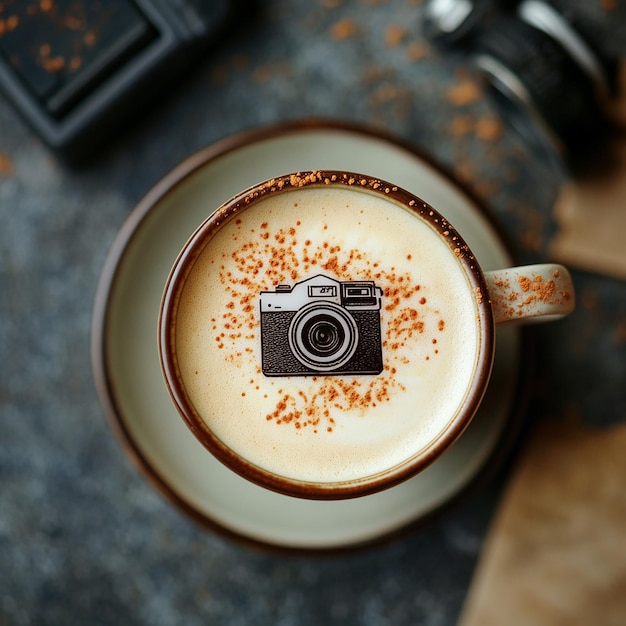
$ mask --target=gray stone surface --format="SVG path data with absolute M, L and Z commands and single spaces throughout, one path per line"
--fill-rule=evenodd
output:
M 312 116 L 361 122 L 381 128 L 417 146 L 449 168 L 483 197 L 522 261 L 544 260 L 552 230 L 551 205 L 561 181 L 514 135 L 498 124 L 495 109 L 481 96 L 471 92 L 466 61 L 460 54 L 442 54 L 424 44 L 422 3 L 407 0 L 266 1 L 252 26 L 234 34 L 159 99 L 96 160 L 74 169 L 63 165 L 30 133 L 13 110 L 0 100 L 0 622 L 1 626 L 35 624 L 182 624 L 314 626 L 323 624 L 448 626 L 456 622 L 503 481 L 488 483 L 436 521 L 398 540 L 357 552 L 323 557 L 289 556 L 253 550 L 207 532 L 166 502 L 131 464 L 107 425 L 92 383 L 89 349 L 92 306 L 99 274 L 115 234 L 137 201 L 168 171 L 193 152 L 233 132 L 275 122 Z M 603 425 L 626 420 L 626 341 L 624 337 L 625 283 L 582 272 L 574 272 L 581 303 L 574 315 L 560 324 L 536 330 L 537 358 L 527 419 L 554 419 L 573 414 L 589 423 Z

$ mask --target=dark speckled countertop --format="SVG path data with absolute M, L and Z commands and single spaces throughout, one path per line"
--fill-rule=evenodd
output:
M 355 552 L 322 557 L 285 555 L 251 549 L 206 531 L 160 496 L 129 460 L 108 425 L 94 389 L 90 364 L 90 325 L 96 287 L 110 244 L 134 205 L 165 174 L 192 153 L 232 133 L 285 120 L 318 117 L 368 124 L 414 144 L 446 167 L 481 196 L 524 263 L 545 260 L 554 228 L 552 205 L 562 181 L 520 139 L 501 124 L 496 111 L 482 95 L 462 55 L 436 51 L 424 40 L 422 2 L 407 0 L 267 0 L 247 27 L 236 31 L 158 99 L 97 158 L 78 167 L 67 167 L 48 151 L 7 104 L 0 100 L 0 624 L 231 625 L 315 626 L 322 625 L 455 625 L 507 474 L 503 472 L 432 523 L 396 540 Z M 626 283 L 596 274 L 574 271 L 580 306 L 567 321 L 535 330 L 536 362 L 526 420 L 554 419 L 573 414 L 590 425 L 610 425 L 626 420 L 624 315 L 626 310 Z

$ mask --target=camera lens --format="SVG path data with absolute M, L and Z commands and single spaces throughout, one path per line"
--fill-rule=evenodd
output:
M 345 335 L 343 328 L 333 319 L 328 316 L 322 315 L 308 321 L 303 328 L 303 335 L 302 340 L 309 352 L 321 357 L 329 355 L 334 355 L 339 347 L 344 343 Z
M 341 306 L 328 302 L 322 303 L 313 303 L 304 307 L 297 312 L 290 325 L 289 338 L 290 348 L 297 359 L 305 366 L 316 371 L 330 371 L 338 369 L 347 363 L 353 356 L 358 344 L 358 329 L 352 316 Z

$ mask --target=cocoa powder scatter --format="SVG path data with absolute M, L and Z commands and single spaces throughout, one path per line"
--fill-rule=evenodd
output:
M 290 244 L 299 237 L 300 220 L 288 228 L 273 229 L 270 222 L 263 222 L 257 230 L 251 228 L 244 233 L 241 220 L 236 220 L 237 232 L 232 239 L 244 241 L 230 256 L 230 265 L 221 262 L 219 271 L 220 281 L 230 298 L 221 318 L 212 319 L 214 336 L 219 348 L 225 349 L 225 358 L 236 365 L 243 364 L 243 360 L 256 358 L 252 346 L 259 342 L 258 298 L 261 292 L 274 290 L 278 284 L 294 284 L 322 270 L 340 280 L 373 280 L 383 288 L 383 305 L 387 321 L 382 336 L 384 366 L 383 373 L 367 381 L 329 376 L 310 377 L 316 386 L 314 394 L 307 396 L 303 391 L 294 396 L 279 390 L 280 399 L 273 410 L 265 416 L 266 420 L 281 425 L 290 425 L 296 429 L 308 429 L 330 433 L 336 426 L 333 413 L 349 411 L 364 412 L 368 409 L 389 401 L 392 391 L 401 391 L 405 388 L 396 379 L 397 368 L 410 362 L 405 348 L 408 342 L 425 332 L 429 312 L 425 296 L 420 299 L 420 311 L 408 305 L 410 298 L 421 289 L 408 272 L 400 273 L 393 268 L 382 270 L 382 262 L 356 249 L 344 249 L 339 245 L 331 245 L 327 242 L 315 243 L 306 239 L 303 258 L 298 258 Z M 308 184 L 310 176 L 303 179 L 296 175 L 291 185 Z M 261 386 L 258 379 L 250 379 L 250 391 L 258 391 Z M 249 345 L 242 351 L 234 349 L 243 341 Z M 437 330 L 443 331 L 446 323 L 440 319 Z M 255 370 L 262 379 L 261 368 L 255 362 Z
M 484 117 L 479 119 L 476 125 L 476 134 L 477 138 L 486 141 L 495 141 L 503 134 L 503 128 L 501 124 L 497 119 L 489 117 Z
M 19 17 L 16 15 L 10 15 L 3 19 L 0 18 L 0 35 L 11 32 L 17 29 L 19 25 Z
M 475 127 L 474 120 L 468 115 L 460 115 L 453 117 L 450 123 L 450 130 L 451 134 L 455 137 L 463 137 L 469 135 L 473 131 Z
M 518 280 L 521 290 L 528 295 L 522 304 L 527 304 L 538 301 L 553 304 L 558 302 L 563 297 L 567 297 L 567 294 L 558 294 L 556 284 L 552 279 L 545 281 L 541 275 L 537 275 L 531 279 L 525 276 L 521 276 Z
M 430 54 L 430 49 L 427 43 L 422 41 L 411 43 L 407 48 L 406 53 L 409 60 L 414 61 L 418 61 L 422 59 Z
M 336 41 L 340 41 L 348 39 L 356 35 L 359 29 L 356 23 L 352 20 L 346 18 L 339 21 L 334 24 L 331 30 L 331 38 Z
M 0 176 L 9 177 L 13 176 L 15 171 L 13 163 L 7 155 L 0 153 Z
M 518 289 L 513 286 L 505 278 L 494 283 L 499 290 L 493 304 L 500 310 L 502 318 L 518 318 L 524 315 L 525 307 L 531 304 L 539 302 L 552 305 L 556 305 L 567 301 L 572 297 L 569 292 L 559 290 L 554 280 L 545 278 L 539 274 L 531 277 L 522 275 L 517 278 Z M 557 272 L 555 278 L 559 277 Z
M 481 95 L 480 89 L 477 83 L 469 79 L 464 79 L 449 90 L 447 96 L 449 101 L 456 106 L 460 107 L 469 105 L 477 101 Z
M 385 42 L 388 47 L 394 48 L 402 44 L 406 37 L 406 30 L 402 27 L 398 25 L 390 25 L 386 28 L 385 35 Z
M 290 185 L 295 188 L 299 188 L 316 182 L 320 182 L 322 179 L 321 175 L 319 171 L 314 171 L 304 175 L 299 173 L 290 175 Z
M 520 287 L 523 292 L 527 292 L 530 291 L 531 285 L 531 281 L 528 277 L 524 276 L 520 276 L 518 280 Z

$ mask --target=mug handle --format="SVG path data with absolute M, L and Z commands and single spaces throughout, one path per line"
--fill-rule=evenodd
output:
M 495 323 L 518 321 L 548 321 L 564 317 L 573 311 L 575 304 L 573 282 L 569 271 L 561 265 L 545 263 L 484 272 L 488 287 Z

